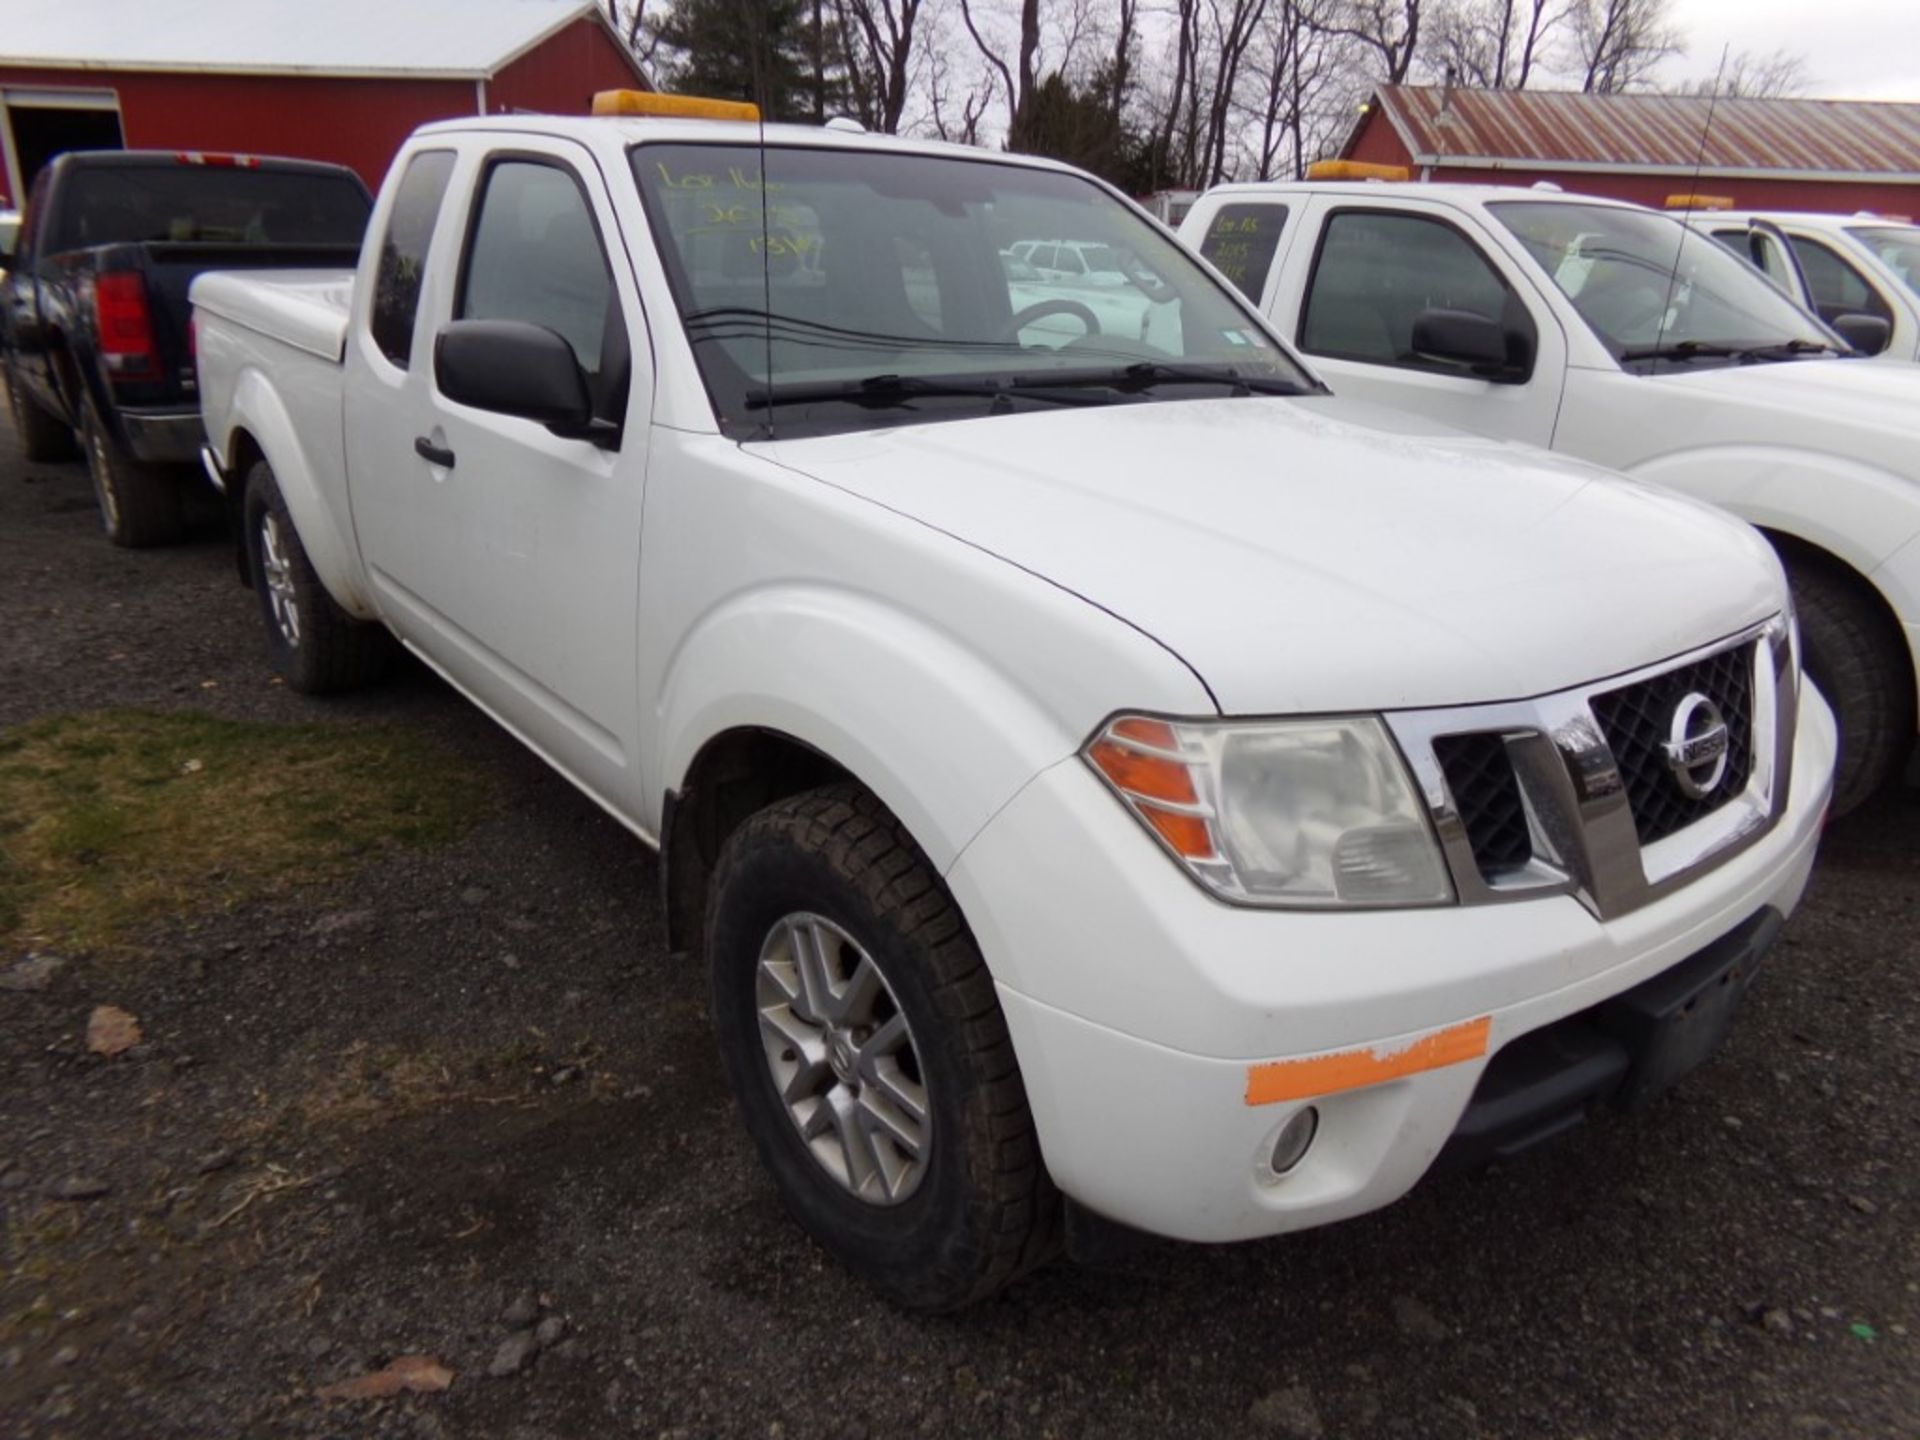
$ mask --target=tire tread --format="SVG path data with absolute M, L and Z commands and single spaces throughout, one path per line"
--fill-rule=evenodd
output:
M 878 918 L 890 918 L 924 955 L 932 1000 L 953 1027 L 977 1080 L 987 1122 L 981 1153 L 968 1157 L 967 1170 L 976 1180 L 966 1241 L 953 1257 L 949 1274 L 937 1278 L 924 1300 L 907 1299 L 914 1308 L 938 1313 L 964 1308 L 996 1294 L 1058 1253 L 1062 1239 L 1062 1205 L 1040 1159 L 1036 1131 L 1008 1029 L 988 970 L 956 904 L 906 828 L 877 797 L 855 782 L 842 782 L 779 800 L 746 820 L 727 844 L 709 896 L 716 905 L 726 886 L 729 862 L 744 846 L 775 838 L 819 854 L 868 901 Z

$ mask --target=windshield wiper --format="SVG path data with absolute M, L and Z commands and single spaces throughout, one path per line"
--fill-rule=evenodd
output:
M 1795 338 L 1789 341 L 1742 347 L 1738 351 L 1739 358 L 1744 361 L 1767 361 L 1789 359 L 1807 355 L 1830 353 L 1848 354 L 1825 342 Z
M 1623 362 L 1653 359 L 1674 360 L 1688 360 L 1710 358 L 1737 358 L 1742 352 L 1740 347 L 1718 342 L 1695 340 L 1682 340 L 1658 344 L 1624 347 L 1620 357 Z
M 994 401 L 997 407 L 1005 407 L 1018 398 L 1054 404 L 1093 405 L 1109 403 L 1105 396 L 1040 389 L 1025 379 L 951 379 L 883 374 L 855 380 L 797 383 L 773 386 L 748 394 L 743 403 L 748 410 L 766 409 L 781 405 L 839 401 L 874 408 L 893 408 L 921 398 L 984 398 Z
M 1737 360 L 1746 363 L 1790 359 L 1806 355 L 1833 352 L 1836 348 L 1824 342 L 1795 338 L 1788 341 L 1746 344 L 1715 341 L 1685 340 L 1656 345 L 1626 347 L 1620 356 L 1623 361 L 1652 359 L 1685 360 L 1712 358 Z
M 1021 386 L 1068 389 L 1094 387 L 1108 388 L 1124 393 L 1139 393 L 1163 385 L 1215 385 L 1229 387 L 1231 395 L 1297 395 L 1321 393 L 1321 389 L 1279 376 L 1245 374 L 1233 365 L 1185 365 L 1143 361 L 1111 368 L 1046 371 L 1016 377 Z

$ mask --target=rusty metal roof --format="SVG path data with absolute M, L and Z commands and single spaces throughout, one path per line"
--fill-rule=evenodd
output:
M 1404 85 L 1376 89 L 1373 104 L 1380 108 L 1418 165 L 1661 174 L 1700 174 L 1730 178 L 1920 180 L 1920 104 L 1797 99 L 1768 99 L 1535 91 L 1496 91 Z

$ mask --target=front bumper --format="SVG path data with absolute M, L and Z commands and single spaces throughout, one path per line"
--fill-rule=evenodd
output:
M 195 462 L 205 436 L 198 408 L 185 411 L 161 411 L 119 410 L 119 418 L 128 450 L 138 460 L 151 463 L 179 464 Z
M 1301 1229 L 1366 1212 L 1398 1199 L 1430 1168 L 1457 1130 L 1491 1061 L 1514 1041 L 1597 1006 L 1694 957 L 1767 910 L 1789 915 L 1805 886 L 1825 812 L 1835 751 L 1832 716 L 1811 686 L 1803 686 L 1790 796 L 1772 831 L 1730 861 L 1641 909 L 1601 922 L 1568 895 L 1483 907 L 1329 914 L 1235 909 L 1203 896 L 1124 815 L 1077 758 L 1039 775 L 962 854 L 947 876 L 994 973 L 1050 1172 L 1065 1193 L 1103 1218 L 1178 1240 L 1231 1241 Z M 1278 1178 L 1264 1164 L 1283 1125 L 1308 1103 L 1319 1109 L 1319 1132 L 1302 1162 Z

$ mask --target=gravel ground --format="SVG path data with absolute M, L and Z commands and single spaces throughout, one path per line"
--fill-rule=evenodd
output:
M 79 466 L 27 466 L 0 429 L 0 727 L 50 712 L 129 704 L 270 720 L 397 721 L 453 747 L 497 789 L 497 810 L 453 846 L 388 860 L 328 889 L 153 925 L 136 960 L 71 954 L 42 989 L 0 989 L 0 1434 L 12 1437 L 777 1435 L 1894 1437 L 1920 1435 L 1920 1086 L 1920 789 L 1834 829 L 1814 887 L 1720 1057 L 1648 1114 L 1609 1118 L 1505 1168 L 1436 1180 L 1388 1211 L 1305 1236 L 1225 1249 L 1166 1247 L 1121 1274 L 1054 1266 L 999 1302 L 951 1320 L 902 1318 L 829 1265 L 784 1217 L 735 1123 L 705 1022 L 702 975 L 665 954 L 651 856 L 461 700 L 417 669 L 351 701 L 310 703 L 269 682 L 256 613 L 217 535 L 165 553 L 121 553 L 100 538 Z M 446 1392 L 329 1403 L 319 1388 L 420 1353 L 456 1372 Z M 82 1031 L 102 1002 L 137 1014 L 146 1042 L 113 1062 L 88 1054 Z

